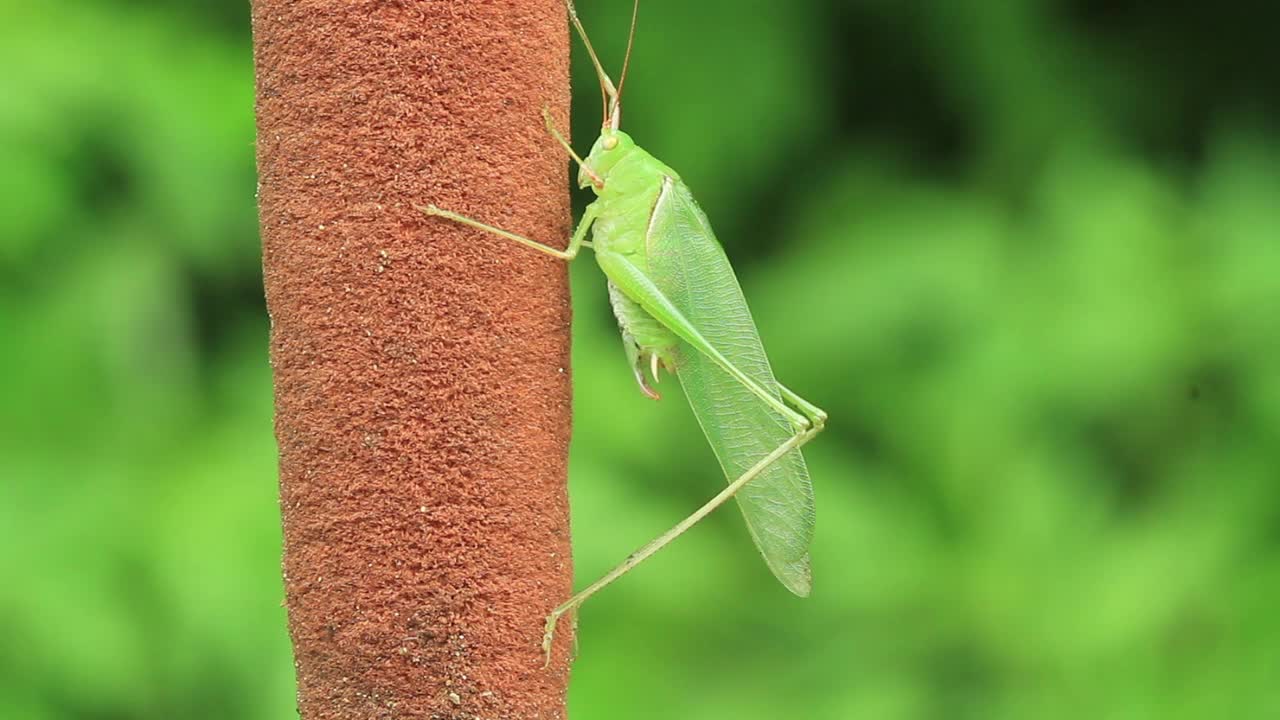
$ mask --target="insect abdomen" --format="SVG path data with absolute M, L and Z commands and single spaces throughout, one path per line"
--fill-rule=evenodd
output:
M 625 336 L 630 336 L 645 356 L 654 353 L 665 359 L 669 356 L 670 350 L 678 344 L 678 338 L 674 334 L 628 297 L 610 281 L 608 287 L 610 302 L 621 330 Z

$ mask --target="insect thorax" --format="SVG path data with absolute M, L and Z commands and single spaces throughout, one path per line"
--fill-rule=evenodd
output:
M 633 148 L 626 157 L 615 165 L 605 178 L 605 187 L 598 191 L 598 197 L 593 204 L 598 213 L 593 228 L 593 240 L 598 250 L 612 251 L 628 256 L 631 261 L 643 270 L 647 263 L 643 256 L 645 239 L 654 207 L 666 177 L 675 172 L 640 148 Z

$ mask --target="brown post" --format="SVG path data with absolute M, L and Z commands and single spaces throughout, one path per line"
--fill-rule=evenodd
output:
M 539 646 L 545 614 L 571 593 L 571 571 L 565 486 L 570 410 L 568 277 L 563 263 L 416 211 L 415 205 L 432 202 L 550 242 L 563 241 L 570 229 L 566 157 L 542 127 L 541 108 L 546 105 L 567 129 L 569 34 L 562 0 L 254 0 L 261 223 L 280 454 L 286 596 L 303 720 L 563 718 L 572 623 L 563 623 L 553 664 L 545 670 Z

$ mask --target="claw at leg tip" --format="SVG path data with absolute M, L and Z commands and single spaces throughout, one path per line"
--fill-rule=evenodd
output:
M 544 655 L 544 668 L 548 667 L 551 662 L 554 633 L 558 618 L 553 612 L 547 619 L 544 628 L 544 634 L 542 642 L 542 648 Z
M 656 401 L 661 399 L 661 395 L 649 386 L 643 375 L 643 370 L 639 368 L 634 368 L 634 376 L 642 392 L 651 399 Z

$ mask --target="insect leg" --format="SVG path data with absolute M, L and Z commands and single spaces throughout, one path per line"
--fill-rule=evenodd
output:
M 604 180 L 575 152 L 570 144 L 557 129 L 548 109 L 545 105 L 542 111 L 546 129 L 552 136 L 591 179 L 593 184 L 600 189 L 604 189 Z
M 822 430 L 821 426 L 816 425 L 799 432 L 784 442 L 690 515 L 665 533 L 642 547 L 627 557 L 622 563 L 557 607 L 548 616 L 544 628 L 543 649 L 548 665 L 557 622 L 565 614 L 573 611 L 587 599 L 622 576 L 670 543 L 731 498 L 745 486 L 783 456 L 807 443 Z
M 544 253 L 569 262 L 575 258 L 584 242 L 585 237 L 598 212 L 594 203 L 587 207 L 565 250 L 560 250 L 556 248 L 475 220 L 450 211 L 440 209 L 433 205 L 421 206 L 418 209 L 430 216 L 438 216 L 503 237 Z
M 629 297 L 670 330 L 694 348 L 705 355 L 736 379 L 768 406 L 779 413 L 801 431 L 808 429 L 813 424 L 807 417 L 788 406 L 776 395 L 767 391 L 728 359 L 708 341 L 651 280 L 627 259 L 614 253 L 605 253 L 598 256 L 601 267 L 612 281 Z
M 796 407 L 807 416 L 812 423 L 814 427 L 821 429 L 824 425 L 829 416 L 825 411 L 811 403 L 779 383 L 778 386 L 783 400 Z

